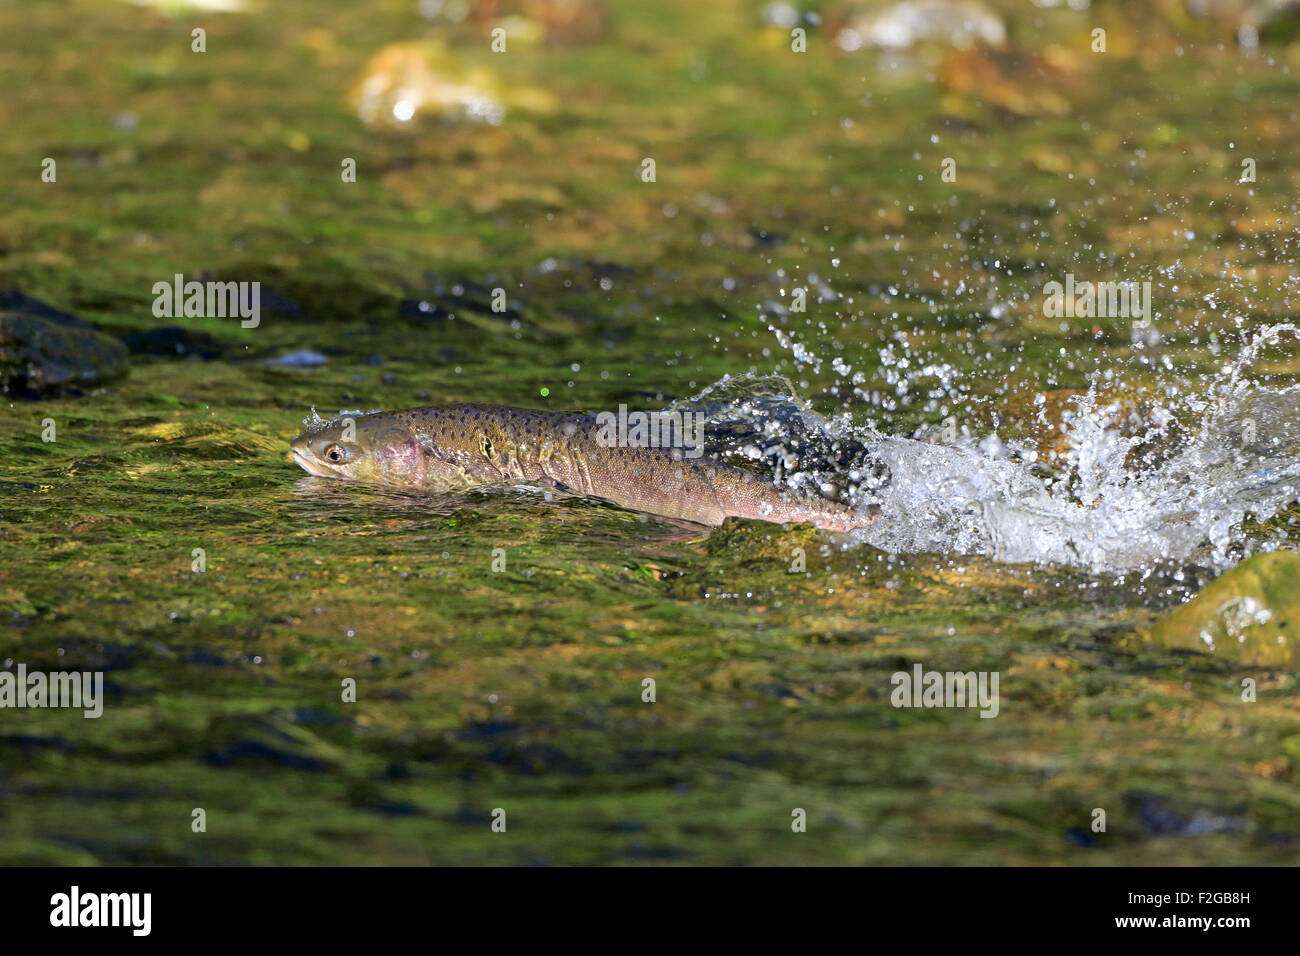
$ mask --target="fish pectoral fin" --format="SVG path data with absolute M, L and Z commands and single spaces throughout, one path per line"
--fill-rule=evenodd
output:
M 548 476 L 542 478 L 536 479 L 536 483 L 548 489 L 559 493 L 581 497 L 580 493 L 566 484 Z

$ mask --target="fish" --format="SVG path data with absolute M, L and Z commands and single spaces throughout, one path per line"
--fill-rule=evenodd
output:
M 460 403 L 396 411 L 345 412 L 327 422 L 313 412 L 291 444 L 292 459 L 309 474 L 432 492 L 455 492 L 526 484 L 607 503 L 653 516 L 708 527 L 719 526 L 728 516 L 784 524 L 806 522 L 828 531 L 847 532 L 876 521 L 876 509 L 856 510 L 838 502 L 782 488 L 752 472 L 720 462 L 684 455 L 683 450 L 610 443 L 594 416 L 479 403 Z

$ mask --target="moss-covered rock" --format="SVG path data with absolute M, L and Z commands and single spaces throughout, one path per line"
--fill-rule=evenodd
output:
M 1300 645 L 1297 641 L 1297 631 L 1300 627 L 1300 554 L 1279 551 L 1254 556 L 1205 587 L 1194 599 L 1166 615 L 1150 631 L 1139 632 L 1140 639 L 1166 647 L 1205 651 L 1227 660 L 1265 667 L 1294 667 L 1300 664 Z
M 0 388 L 4 393 L 29 397 L 52 393 L 70 387 L 92 387 L 126 374 L 127 350 L 121 342 L 96 330 L 87 323 L 18 292 L 0 292 Z

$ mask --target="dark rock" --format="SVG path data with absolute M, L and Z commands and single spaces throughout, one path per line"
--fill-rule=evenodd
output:
M 161 326 L 153 329 L 130 333 L 124 340 L 127 347 L 132 354 L 184 357 L 191 357 L 205 360 L 218 359 L 226 349 L 209 334 L 176 326 Z
M 84 321 L 16 291 L 0 291 L 0 389 L 7 394 L 34 398 L 67 389 L 95 387 L 125 374 L 127 370 L 127 349 L 120 341 L 100 332 Z
M 1088 848 L 1098 845 L 1095 837 L 1087 831 L 1077 828 L 1072 828 L 1066 831 L 1066 838 L 1069 843 L 1076 846 Z
M 400 314 L 403 318 L 412 319 L 422 322 L 444 321 L 452 317 L 452 313 L 435 302 L 422 299 L 413 299 L 403 302 L 400 308 Z
M 46 736 L 23 734 L 10 734 L 0 738 L 0 746 L 9 746 L 17 748 L 26 755 L 39 754 L 45 751 L 55 751 L 67 753 L 75 752 L 76 748 L 72 743 L 57 735 Z
M 0 290 L 0 313 L 14 312 L 51 320 L 60 323 L 79 323 L 81 320 L 19 291 L 12 290 Z

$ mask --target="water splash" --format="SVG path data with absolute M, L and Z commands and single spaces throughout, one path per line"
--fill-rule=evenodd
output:
M 722 457 L 772 467 L 782 482 L 861 505 L 880 504 L 883 520 L 852 535 L 855 541 L 896 553 L 933 552 L 979 554 L 1003 561 L 1065 564 L 1099 572 L 1153 571 L 1161 566 L 1195 564 L 1221 571 L 1254 552 L 1274 549 L 1286 540 L 1280 530 L 1271 538 L 1246 533 L 1248 516 L 1262 523 L 1300 500 L 1300 385 L 1277 387 L 1254 378 L 1250 369 L 1266 347 L 1300 336 L 1297 326 L 1282 323 L 1258 331 L 1204 388 L 1168 388 L 1144 408 L 1137 427 L 1100 375 L 1055 423 L 1040 403 L 1040 421 L 1063 435 L 1063 452 L 1044 456 L 1030 444 L 1006 444 L 995 434 L 975 436 L 953 427 L 922 439 L 890 435 L 853 422 L 848 414 L 819 417 L 780 376 L 731 376 L 674 407 L 706 413 L 710 445 Z

